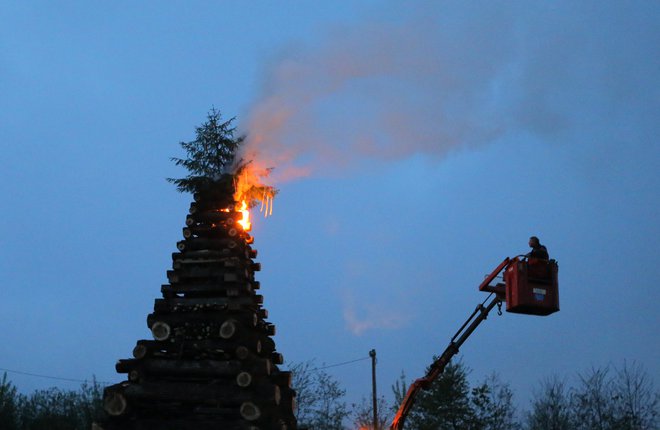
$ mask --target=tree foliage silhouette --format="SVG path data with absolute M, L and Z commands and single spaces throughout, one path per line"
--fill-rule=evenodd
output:
M 244 136 L 235 136 L 236 129 L 232 125 L 234 118 L 224 121 L 220 112 L 213 108 L 207 113 L 207 120 L 195 129 L 196 137 L 192 142 L 179 142 L 186 154 L 186 158 L 171 157 L 177 166 L 182 166 L 188 170 L 188 175 L 183 178 L 167 178 L 168 181 L 175 184 L 179 192 L 189 192 L 193 193 L 209 186 L 212 182 L 220 180 L 223 174 L 235 173 L 234 169 L 240 169 L 241 163 L 236 160 L 237 152 L 244 140 Z

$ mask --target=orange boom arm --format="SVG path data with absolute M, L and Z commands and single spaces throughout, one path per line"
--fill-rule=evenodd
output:
M 498 293 L 490 302 L 486 307 L 483 303 L 478 305 L 472 314 L 456 333 L 440 357 L 433 362 L 425 376 L 413 382 L 407 392 L 394 418 L 390 427 L 391 430 L 401 430 L 417 395 L 421 389 L 428 389 L 430 385 L 444 370 L 449 363 L 452 357 L 458 353 L 461 346 L 474 331 L 481 322 L 487 318 L 489 312 L 497 305 L 501 305 L 503 297 L 499 290 L 490 292 Z M 480 287 L 480 290 L 484 290 L 484 286 L 489 284 L 509 263 L 508 257 L 487 277 Z

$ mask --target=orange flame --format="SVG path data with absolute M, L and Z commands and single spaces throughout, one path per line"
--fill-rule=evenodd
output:
M 240 209 L 237 210 L 242 213 L 242 219 L 236 222 L 242 226 L 242 227 L 245 232 L 250 231 L 251 229 L 250 214 L 246 200 L 242 200 Z
M 256 169 L 253 164 L 249 163 L 240 167 L 238 173 L 235 178 L 235 190 L 234 199 L 241 202 L 241 208 L 239 211 L 243 213 L 243 219 L 239 222 L 247 232 L 251 227 L 249 209 L 259 202 L 261 203 L 260 212 L 263 212 L 265 217 L 272 215 L 273 207 L 273 200 L 277 190 L 271 186 L 263 184 L 261 178 L 268 176 L 270 169 Z

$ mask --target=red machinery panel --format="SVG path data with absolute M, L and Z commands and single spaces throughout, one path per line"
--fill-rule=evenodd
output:
M 556 261 L 552 260 L 548 261 L 531 259 L 527 261 L 515 257 L 507 267 L 504 275 L 506 287 L 506 308 L 507 312 L 536 315 L 547 315 L 559 311 L 558 280 L 558 267 Z

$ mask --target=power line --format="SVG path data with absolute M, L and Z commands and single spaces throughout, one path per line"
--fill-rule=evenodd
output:
M 35 373 L 27 372 L 4 368 L 0 368 L 0 371 L 27 376 L 70 382 L 85 383 L 89 382 L 89 379 L 84 379 L 68 378 Z M 311 371 L 316 371 L 331 368 L 343 366 L 370 359 L 370 357 L 364 357 L 348 361 L 317 367 L 309 370 Z M 101 384 L 108 385 L 112 384 L 112 382 L 102 381 L 95 381 Z
M 89 382 L 88 378 L 84 380 L 72 378 L 68 378 L 46 375 L 33 373 L 3 368 L 0 368 L 0 371 L 16 374 L 22 375 L 42 378 L 62 381 L 84 383 Z M 112 383 L 105 381 L 95 381 L 101 384 L 108 385 Z
M 348 361 L 329 365 L 319 367 L 309 370 L 312 371 L 322 370 L 324 369 L 342 366 L 344 365 L 351 364 L 356 362 L 363 361 L 370 359 L 371 358 L 367 356 L 367 357 L 360 358 L 353 360 Z

